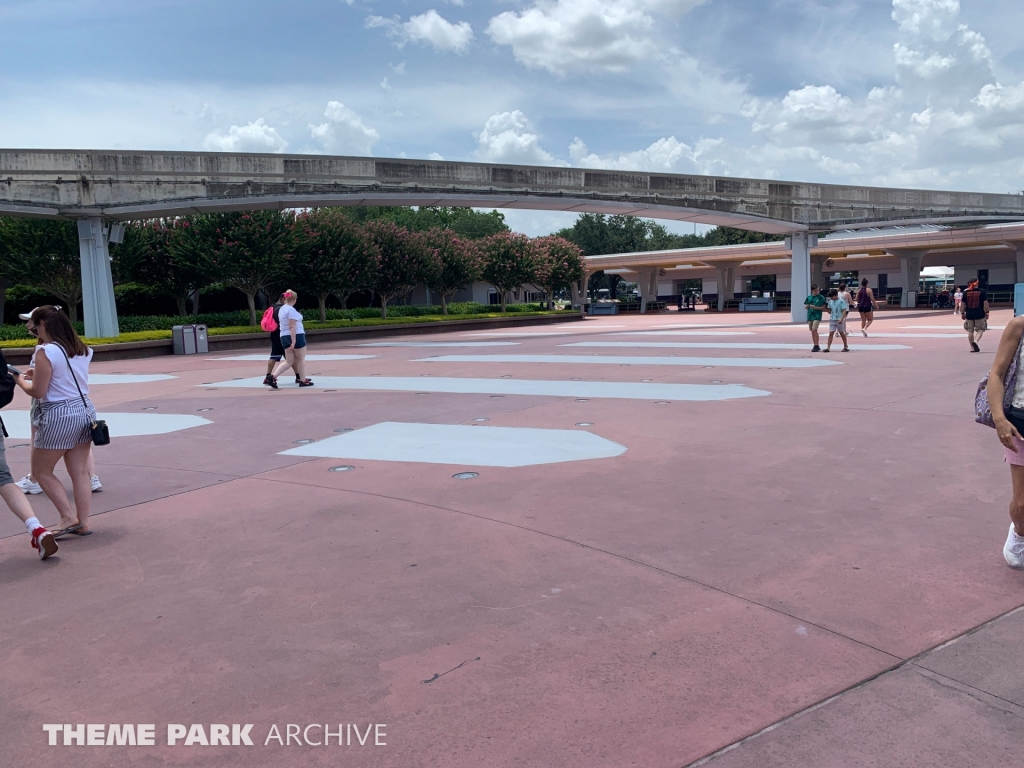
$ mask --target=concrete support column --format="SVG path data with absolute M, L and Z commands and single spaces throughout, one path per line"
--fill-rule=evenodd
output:
M 792 270 L 791 275 L 791 321 L 795 323 L 806 323 L 806 310 L 804 306 L 804 299 L 810 293 L 811 275 L 811 267 L 810 248 L 817 246 L 817 236 L 806 232 L 798 232 L 785 239 L 791 251 Z
M 104 338 L 119 336 L 119 326 L 113 288 L 112 277 L 107 237 L 107 230 L 99 216 L 78 221 L 85 329 L 85 336 Z
M 891 253 L 899 258 L 900 264 L 901 279 L 904 286 L 901 302 L 901 308 L 915 308 L 920 279 L 922 257 L 925 252 L 920 250 L 909 251 L 891 251 Z
M 653 274 L 650 270 L 640 270 L 637 283 L 641 299 L 641 303 L 640 314 L 646 313 L 647 304 L 651 297 L 651 285 L 652 279 L 656 279 L 656 270 Z
M 810 284 L 817 284 L 819 288 L 823 288 L 824 263 L 829 257 L 826 255 L 812 255 L 810 258 Z
M 1015 282 L 1020 283 L 1024 282 L 1024 241 L 1003 241 L 1003 244 L 1015 250 L 1016 277 Z

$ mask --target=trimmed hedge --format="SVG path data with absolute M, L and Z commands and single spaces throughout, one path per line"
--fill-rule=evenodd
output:
M 170 331 L 174 325 L 205 324 L 210 330 L 226 328 L 248 328 L 249 315 L 246 310 L 232 312 L 212 313 L 201 313 L 196 316 L 137 316 L 127 315 L 119 317 L 119 326 L 122 335 L 151 331 Z M 443 319 L 440 306 L 395 306 L 388 308 L 388 320 L 424 317 Z M 381 320 L 380 308 L 357 308 L 348 310 L 332 309 L 327 310 L 328 321 Z M 494 307 L 471 302 L 449 304 L 449 318 L 481 316 L 502 316 Z M 22 323 L 0 326 L 0 341 L 23 339 L 32 339 Z M 545 309 L 541 304 L 517 304 L 508 306 L 508 314 L 536 313 Z M 317 309 L 307 310 L 303 313 L 310 320 L 304 324 L 310 327 L 337 327 L 316 323 Z M 80 321 L 75 324 L 78 334 L 84 334 L 84 323 Z M 250 332 L 236 330 L 231 332 Z
M 304 322 L 305 327 L 310 330 L 373 326 L 507 317 L 509 313 L 493 312 L 477 312 L 443 315 L 439 313 L 381 319 L 379 310 L 375 310 L 377 316 L 333 319 L 323 323 L 316 321 Z M 82 339 L 90 346 L 152 340 L 171 339 L 172 333 L 169 328 L 123 332 L 119 337 L 107 338 L 86 338 Z M 258 326 L 240 324 L 217 327 L 208 326 L 208 335 L 213 336 L 240 334 L 267 334 Z M 0 336 L 0 348 L 28 348 L 35 344 L 25 342 L 34 340 L 19 326 L 23 333 L 12 338 Z M 522 316 L 536 316 L 566 314 L 577 314 L 577 312 L 528 310 L 524 309 L 513 313 Z M 182 318 L 159 318 L 163 320 L 173 319 L 175 325 L 186 324 Z M 365 313 L 365 310 L 336 310 L 339 312 Z M 236 313 L 222 313 L 237 320 Z M 244 321 L 248 319 L 248 312 L 241 312 Z M 121 328 L 125 327 L 125 318 L 121 318 Z M 3 326 L 0 331 L 15 327 Z M 79 333 L 84 333 L 79 327 Z

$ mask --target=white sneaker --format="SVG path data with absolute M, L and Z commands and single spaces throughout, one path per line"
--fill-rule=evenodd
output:
M 1008 537 L 1003 549 L 1004 558 L 1009 566 L 1016 569 L 1024 569 L 1024 538 L 1017 535 L 1013 524 L 1011 522 Z
M 31 480 L 29 476 L 25 476 L 16 482 L 17 487 L 26 494 L 36 495 L 42 493 L 42 489 L 39 484 Z
M 98 476 L 91 476 L 91 488 L 92 492 L 97 492 L 102 491 L 103 487 Z

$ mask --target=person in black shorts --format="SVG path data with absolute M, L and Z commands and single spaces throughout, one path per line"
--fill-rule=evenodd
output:
M 275 330 L 270 332 L 271 350 L 268 362 L 266 375 L 263 384 L 277 390 L 277 384 L 276 380 L 272 374 L 275 365 L 283 359 L 285 353 L 281 343 L 281 338 L 279 313 L 282 303 L 280 295 L 273 307 L 273 315 L 274 321 L 277 326 Z

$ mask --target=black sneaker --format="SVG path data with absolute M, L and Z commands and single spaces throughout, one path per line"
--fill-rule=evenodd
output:
M 814 345 L 811 351 L 814 352 L 821 352 L 821 349 L 819 345 Z
M 270 375 L 266 383 L 274 390 L 278 389 L 278 383 L 276 377 Z
M 270 386 L 274 387 L 274 380 L 272 374 L 267 374 L 263 381 L 263 385 Z
M 980 348 L 978 344 L 974 342 L 971 342 L 971 345 L 974 352 L 980 352 Z

